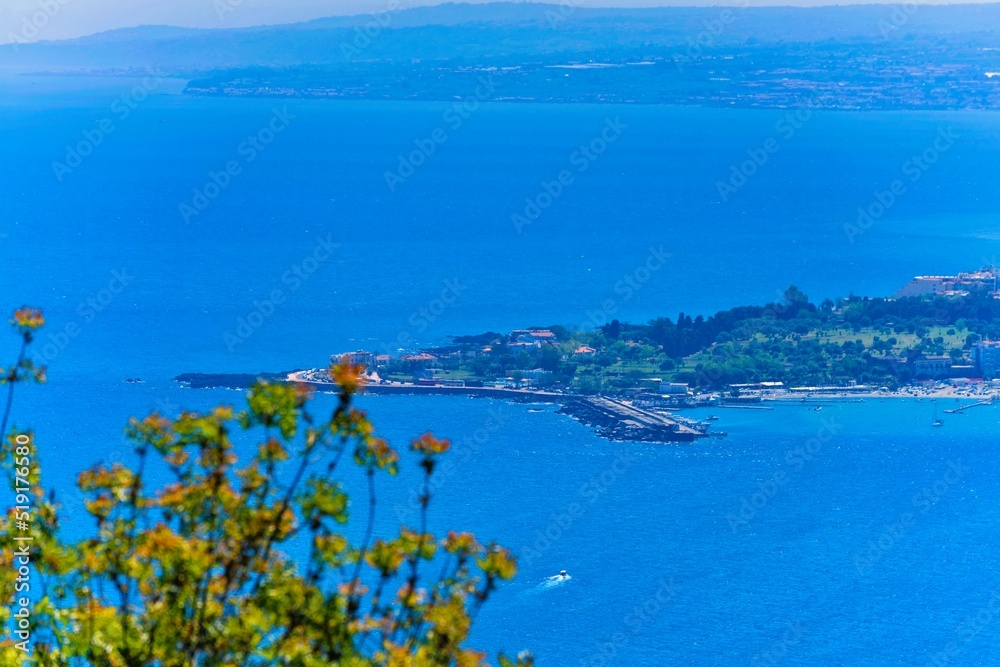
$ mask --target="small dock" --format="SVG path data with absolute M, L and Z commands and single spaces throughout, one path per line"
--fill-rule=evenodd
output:
M 995 399 L 991 397 L 990 399 L 984 400 L 974 403 L 965 405 L 955 408 L 945 410 L 944 412 L 948 414 L 959 414 L 976 407 L 995 405 Z

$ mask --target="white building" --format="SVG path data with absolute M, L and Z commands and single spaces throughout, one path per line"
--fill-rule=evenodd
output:
M 979 370 L 985 378 L 993 378 L 1000 377 L 1000 341 L 981 341 L 975 345 L 973 352 L 974 359 Z
M 340 364 L 346 356 L 348 363 L 354 365 L 363 365 L 368 369 L 374 369 L 376 366 L 376 358 L 373 353 L 365 351 L 355 351 L 331 355 L 331 364 Z

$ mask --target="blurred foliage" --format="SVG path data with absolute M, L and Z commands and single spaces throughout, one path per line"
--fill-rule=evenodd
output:
M 9 637 L 0 644 L 0 665 L 67 665 L 187 667 L 264 665 L 315 666 L 470 667 L 486 664 L 484 654 L 465 647 L 474 617 L 501 581 L 513 578 L 517 568 L 511 554 L 499 545 L 481 545 L 471 533 L 451 532 L 441 538 L 426 531 L 431 476 L 450 444 L 427 433 L 411 442 L 424 478 L 419 527 L 401 527 L 394 538 L 374 538 L 377 478 L 395 474 L 401 459 L 352 401 L 363 384 L 362 367 L 344 363 L 331 369 L 340 384 L 339 404 L 327 420 L 310 413 L 311 390 L 302 385 L 260 382 L 250 390 L 243 409 L 221 406 L 205 413 L 184 412 L 174 419 L 158 414 L 131 420 L 125 432 L 136 448 L 136 466 L 101 465 L 79 474 L 78 484 L 95 527 L 91 535 L 72 544 L 61 538 L 59 504 L 43 490 L 35 448 L 22 445 L 34 435 L 12 430 L 1 449 L 2 471 L 13 489 L 18 466 L 30 457 L 32 592 L 31 656 L 26 656 Z M 18 363 L 2 372 L 8 395 L 2 428 L 5 434 L 16 383 L 44 380 L 44 369 L 35 369 L 24 354 L 44 320 L 39 311 L 21 308 L 11 321 L 22 340 Z M 343 465 L 356 466 L 367 481 L 363 540 L 353 543 L 343 532 L 354 508 L 337 479 Z M 0 557 L 0 621 L 12 627 L 17 574 L 11 548 Z M 172 481 L 160 487 L 148 484 L 150 468 L 166 469 Z M 0 538 L 9 546 L 17 536 L 12 509 Z M 499 656 L 503 667 L 530 667 L 532 656 L 524 654 L 514 660 Z M 297 547 L 308 557 L 292 559 L 287 553 Z M 258 442 L 247 456 L 245 440 Z

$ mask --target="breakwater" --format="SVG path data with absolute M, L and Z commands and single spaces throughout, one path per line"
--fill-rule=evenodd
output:
M 596 429 L 601 436 L 616 440 L 653 442 L 691 442 L 706 436 L 705 432 L 696 430 L 673 419 L 669 415 L 650 412 L 611 398 L 598 396 L 577 396 L 568 397 L 560 411 Z
M 594 429 L 603 437 L 616 440 L 662 443 L 691 442 L 709 435 L 672 418 L 669 414 L 651 412 L 614 398 L 537 390 L 494 387 L 469 387 L 383 382 L 364 385 L 363 393 L 389 395 L 448 395 L 500 399 L 521 402 L 560 404 L 559 411 Z M 277 381 L 300 382 L 316 386 L 318 390 L 336 391 L 336 385 L 311 371 L 297 371 L 292 373 L 242 374 L 211 374 L 189 373 L 177 376 L 175 380 L 193 388 L 249 388 L 259 379 Z

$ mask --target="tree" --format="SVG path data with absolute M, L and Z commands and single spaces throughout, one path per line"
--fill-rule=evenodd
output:
M 785 302 L 789 305 L 805 305 L 809 303 L 809 297 L 796 286 L 793 285 L 786 289 L 783 295 Z
M 601 330 L 609 341 L 615 341 L 619 338 L 621 327 L 619 320 L 614 319 L 608 324 L 603 326 Z
M 557 372 L 562 362 L 562 353 L 555 345 L 546 345 L 541 348 L 537 363 L 538 368 L 552 372 Z
M 331 370 L 339 388 L 339 402 L 329 419 L 321 420 L 310 412 L 311 391 L 307 386 L 259 382 L 248 392 L 244 409 L 221 406 L 207 413 L 185 412 L 173 419 L 157 414 L 130 421 L 126 433 L 135 446 L 137 463 L 133 469 L 119 463 L 84 471 L 78 479 L 96 532 L 77 543 L 67 543 L 60 537 L 58 504 L 42 490 L 32 433 L 13 430 L 2 447 L 3 471 L 14 488 L 30 488 L 31 529 L 35 600 L 31 611 L 32 659 L 38 665 L 156 666 L 333 665 L 345 667 L 479 665 L 485 656 L 465 646 L 474 616 L 502 580 L 512 579 L 517 569 L 510 552 L 495 544 L 482 546 L 472 534 L 453 532 L 440 539 L 426 531 L 432 476 L 449 443 L 426 433 L 410 443 L 425 477 L 413 528 L 403 526 L 394 537 L 374 536 L 378 477 L 395 474 L 401 459 L 352 401 L 363 384 L 362 367 L 344 363 Z M 39 311 L 20 309 L 12 320 L 23 341 L 18 363 L 2 372 L 8 395 L 0 432 L 5 434 L 16 383 L 44 380 L 44 372 L 26 360 L 25 351 L 44 321 Z M 365 536 L 355 544 L 340 532 L 354 511 L 337 477 L 346 473 L 344 465 L 356 467 L 369 492 L 361 507 Z M 0 566 L 1 620 L 17 628 L 18 572 L 10 549 L 4 549 Z M 0 663 L 13 666 L 27 659 L 14 640 L 0 642 Z M 154 466 L 167 470 L 173 482 L 153 489 L 147 480 Z M 2 535 L 6 545 L 27 534 L 10 516 Z M 500 655 L 502 666 L 532 665 L 530 655 L 512 661 Z M 286 550 L 299 544 L 309 556 L 292 560 Z

